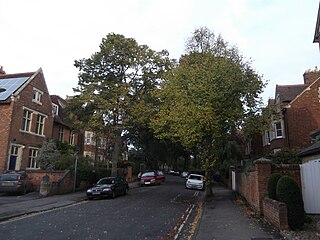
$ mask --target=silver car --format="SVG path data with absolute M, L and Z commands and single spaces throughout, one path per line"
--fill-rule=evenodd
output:
M 204 177 L 203 175 L 195 174 L 190 174 L 186 179 L 186 189 L 193 189 L 204 190 L 205 186 L 205 182 Z
M 25 194 L 33 190 L 33 185 L 31 181 L 31 180 L 26 173 L 27 172 L 22 171 L 16 172 L 18 171 L 14 171 L 12 172 L 7 172 L 1 175 L 0 176 L 0 192 L 3 193 L 14 193 Z

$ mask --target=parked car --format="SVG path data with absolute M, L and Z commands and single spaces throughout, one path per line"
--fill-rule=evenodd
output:
M 186 189 L 193 189 L 204 190 L 205 184 L 204 176 L 203 175 L 195 174 L 191 174 L 187 177 L 186 184 Z
M 160 184 L 161 183 L 165 182 L 166 178 L 164 173 L 162 172 L 164 171 L 157 171 L 157 176 L 156 177 L 159 182 L 160 180 Z
M 159 185 L 161 182 L 156 171 L 149 171 L 145 172 L 141 175 L 140 186 L 149 185 Z
M 125 195 L 127 194 L 129 190 L 129 186 L 127 182 L 127 181 L 120 177 L 104 177 L 99 180 L 93 187 L 88 189 L 86 193 L 89 200 L 91 200 L 94 198 L 109 197 L 114 198 L 119 195 Z
M 30 178 L 25 171 L 10 171 L 0 175 L 0 192 L 3 193 L 14 193 L 23 194 L 23 195 L 29 192 L 33 191 L 33 185 Z
M 185 171 L 181 172 L 180 176 L 183 178 L 186 178 L 189 174 L 189 172 L 188 171 Z

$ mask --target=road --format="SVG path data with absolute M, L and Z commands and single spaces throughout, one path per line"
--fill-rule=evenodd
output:
M 184 179 L 177 176 L 167 176 L 167 181 L 159 186 L 149 186 L 132 189 L 127 196 L 121 196 L 114 199 L 106 199 L 86 201 L 67 207 L 41 213 L 30 215 L 0 223 L 0 238 L 4 240 L 29 240 L 44 239 L 48 240 L 67 239 L 120 239 L 118 240 L 149 239 L 163 240 L 170 239 L 186 239 L 185 236 L 189 234 L 188 226 L 191 226 L 196 213 L 195 206 L 204 193 L 192 190 L 186 190 L 184 186 Z M 182 224 L 187 220 L 185 225 Z

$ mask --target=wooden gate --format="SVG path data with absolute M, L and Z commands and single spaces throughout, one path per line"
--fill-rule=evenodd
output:
M 302 192 L 304 203 L 304 208 L 306 213 L 311 214 L 320 214 L 320 163 L 320 159 L 316 160 L 313 160 L 306 163 L 300 165 L 301 182 L 302 188 Z

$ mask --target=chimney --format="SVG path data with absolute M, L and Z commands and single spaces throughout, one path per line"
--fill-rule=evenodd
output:
M 0 75 L 6 74 L 7 73 L 3 70 L 3 66 L 0 65 Z
M 317 68 L 316 66 L 314 70 L 310 70 L 306 71 L 303 75 L 304 80 L 304 84 L 310 85 L 311 84 L 320 77 L 320 72 Z

